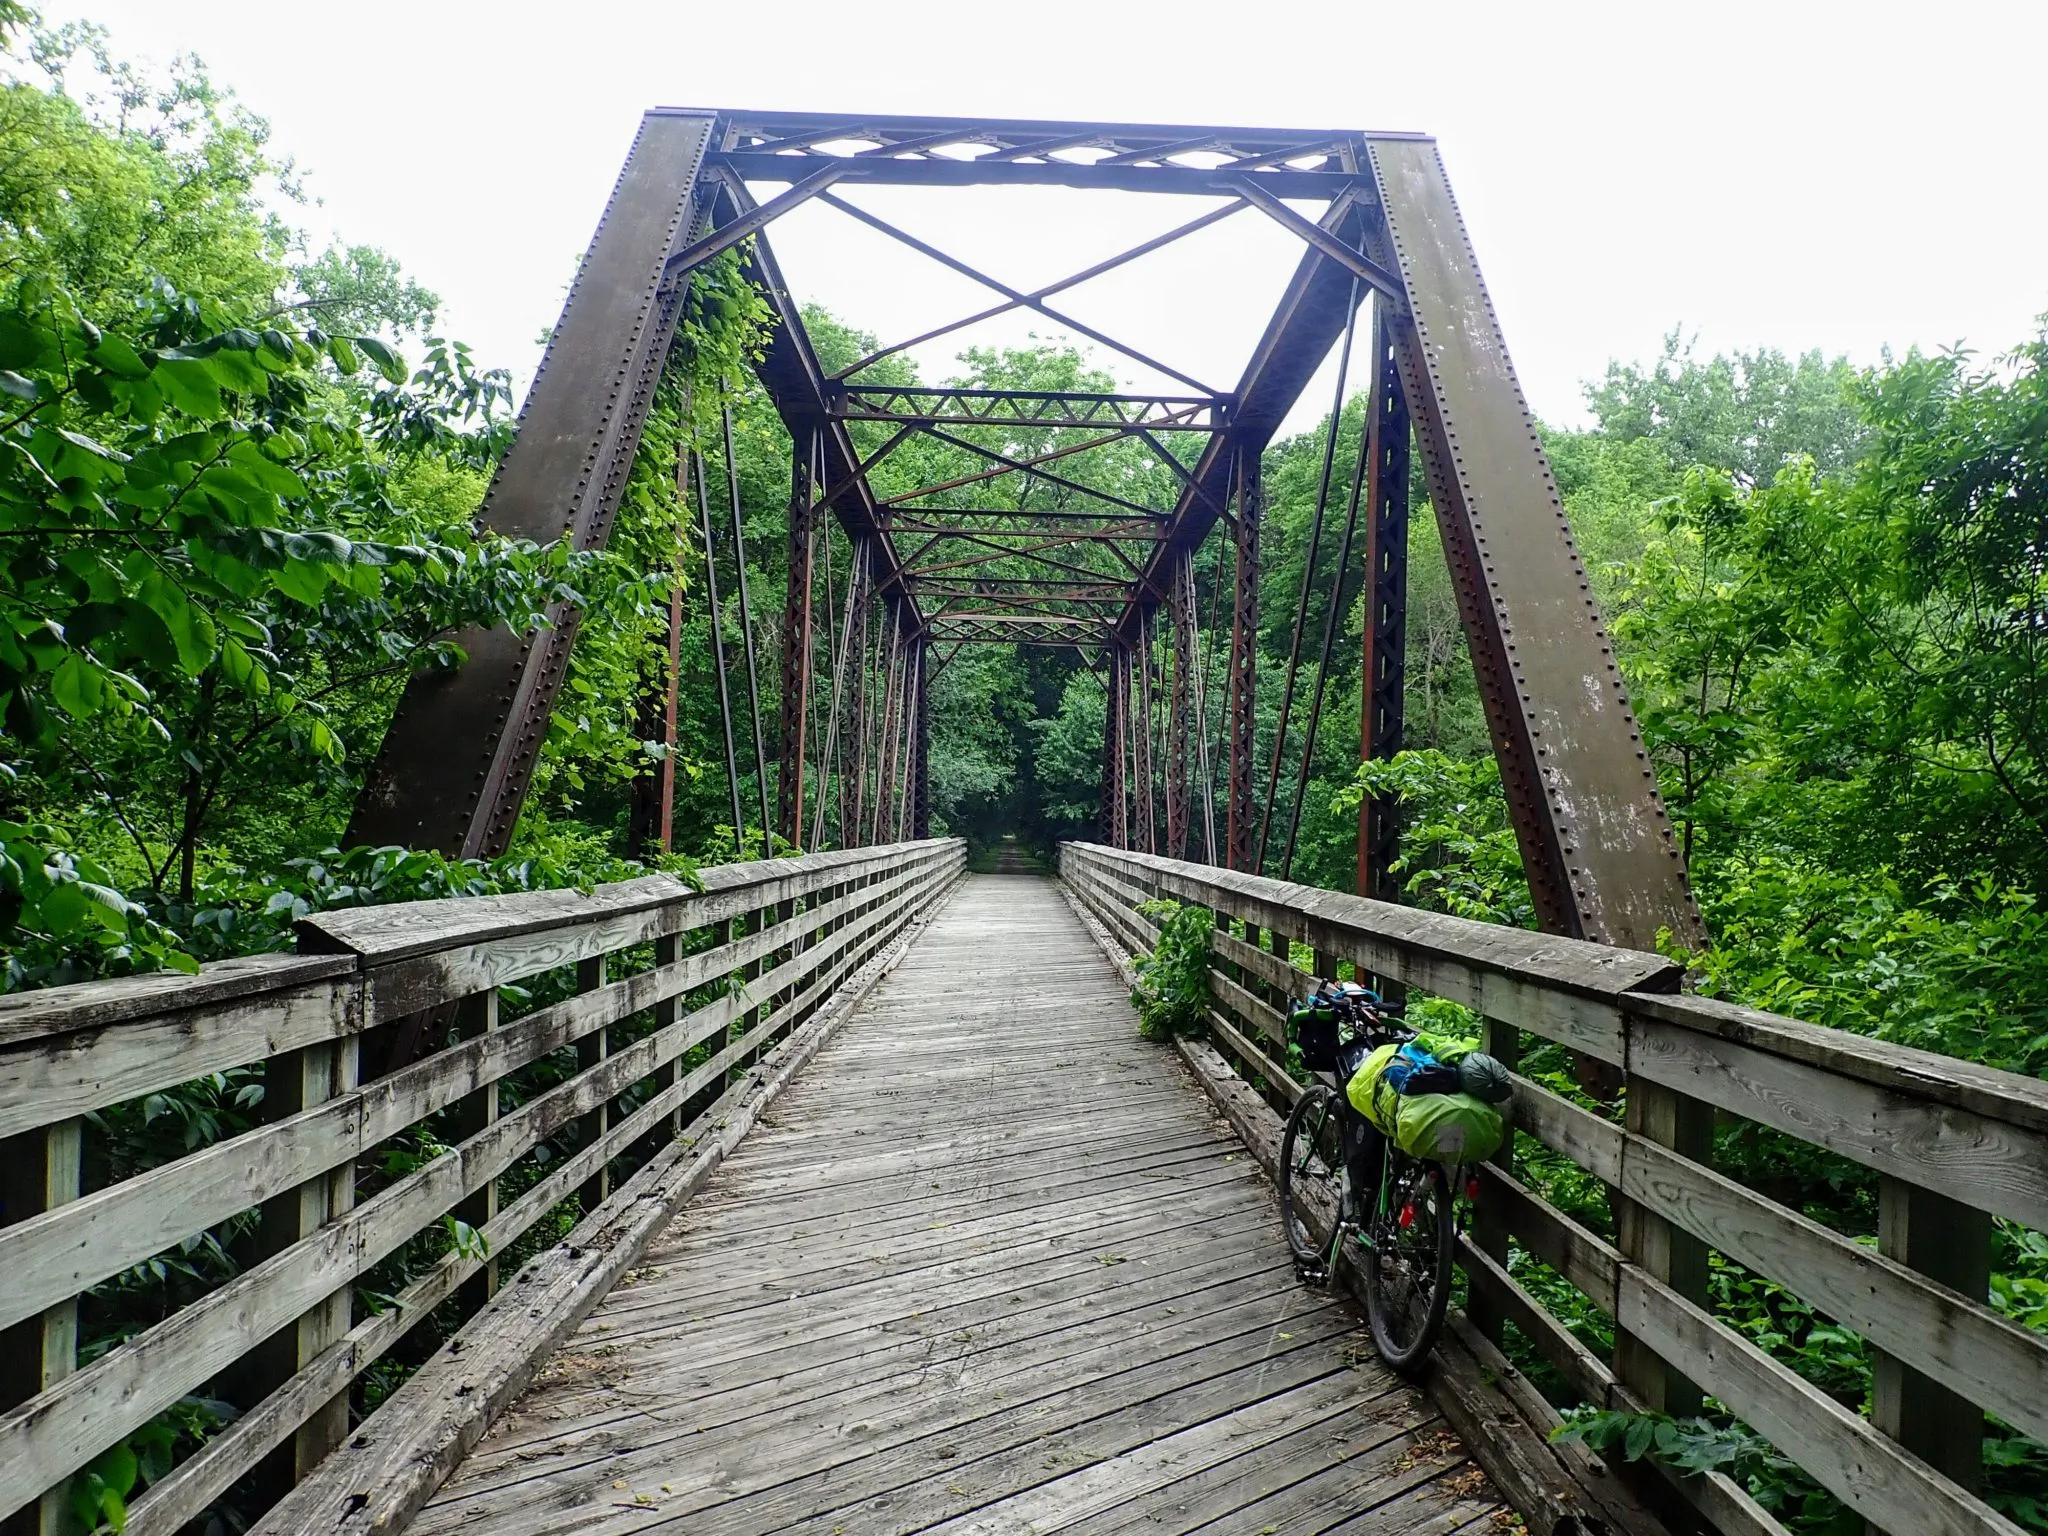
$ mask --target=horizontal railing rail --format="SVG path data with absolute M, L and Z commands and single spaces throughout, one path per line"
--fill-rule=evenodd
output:
M 1525 1032 L 1621 1070 L 1619 1119 L 1516 1075 L 1513 1126 L 1605 1185 L 1616 1219 L 1613 1243 L 1556 1208 L 1517 1176 L 1516 1138 L 1484 1169 L 1472 1233 L 1460 1243 L 1473 1323 L 1499 1343 L 1507 1322 L 1590 1404 L 1621 1411 L 1697 1412 L 1703 1393 L 1745 1421 L 1876 1531 L 2011 1536 L 2019 1529 L 1978 1496 L 1985 1410 L 2032 1439 L 2048 1442 L 2048 1338 L 1987 1305 L 1994 1217 L 2048 1231 L 2048 1083 L 1680 992 L 1681 972 L 1664 958 L 1449 917 L 1260 877 L 1088 844 L 1062 845 L 1062 878 L 1117 945 L 1134 956 L 1158 942 L 1143 906 L 1161 898 L 1211 909 L 1209 1025 L 1234 1067 L 1285 1108 L 1302 1090 L 1288 1063 L 1285 1004 L 1345 963 L 1372 975 L 1469 1006 L 1484 1017 L 1487 1048 L 1511 1067 L 1521 1064 Z M 1869 1411 L 1830 1395 L 1716 1315 L 1709 1301 L 1710 1254 L 1767 1280 L 1866 1341 L 1875 1366 Z M 1880 1229 L 1859 1242 L 1713 1168 L 1716 1118 L 1768 1127 L 1878 1175 Z M 1611 1320 L 1617 1341 L 1610 1359 L 1591 1348 L 1516 1278 L 1523 1254 L 1557 1272 Z M 1728 1536 L 1785 1530 L 1726 1476 L 1673 1477 L 1673 1484 Z
M 190 977 L 156 974 L 0 998 L 0 1372 L 0 1510 L 32 1530 L 57 1530 L 74 1482 L 186 1400 L 203 1397 L 239 1411 L 146 1488 L 129 1491 L 127 1532 L 169 1536 L 234 1492 L 238 1517 L 253 1519 L 350 1433 L 352 1389 L 430 1316 L 444 1335 L 489 1300 L 513 1245 L 560 1232 L 545 1220 L 575 1198 L 587 1215 L 619 1175 L 673 1137 L 692 1137 L 731 1083 L 814 1013 L 965 869 L 964 844 L 945 839 L 705 869 L 697 887 L 660 875 L 598 888 L 322 912 L 300 923 L 298 953 L 225 961 Z M 247 1126 L 230 1116 L 147 1167 L 123 1151 L 114 1127 L 162 1113 L 155 1099 L 204 1082 L 245 1098 Z M 106 1297 L 212 1233 L 222 1260 L 209 1282 L 159 1289 L 176 1300 L 156 1322 L 99 1338 Z M 397 1289 L 359 1295 L 369 1277 Z

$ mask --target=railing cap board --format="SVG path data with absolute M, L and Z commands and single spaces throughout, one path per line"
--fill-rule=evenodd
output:
M 886 864 L 922 846 L 940 847 L 950 840 L 934 839 L 924 844 L 908 843 L 717 866 L 702 871 L 696 886 L 664 873 L 598 886 L 588 891 L 548 890 L 489 897 L 459 897 L 323 912 L 295 924 L 302 952 L 353 954 L 370 963 L 382 964 L 460 945 L 513 938 L 567 924 L 658 909 L 700 894 L 722 893 L 793 877 Z
M 1976 1063 L 1829 1027 L 1814 1025 L 1721 1000 L 1691 996 L 1645 996 L 1623 999 L 1627 1011 L 1722 1038 L 1916 1098 L 1946 1104 L 2030 1130 L 2048 1132 L 2048 1082 Z
M 691 887 L 670 875 L 653 875 L 584 890 L 547 890 L 486 897 L 459 897 L 321 912 L 294 924 L 301 953 L 348 955 L 379 964 L 485 940 L 509 938 L 585 920 L 670 906 L 693 893 Z
M 367 962 L 382 963 L 441 948 L 655 908 L 700 894 L 725 892 L 799 875 L 890 864 L 920 849 L 939 850 L 962 842 L 956 837 L 718 866 L 702 872 L 700 891 L 671 876 L 659 875 L 598 887 L 591 892 L 545 891 L 486 898 L 457 898 L 335 910 L 299 922 L 300 953 L 241 956 L 205 964 L 197 975 L 168 971 L 85 982 L 0 997 L 0 1048 L 212 1007 L 354 974 Z
M 1653 954 L 1465 919 L 1241 872 L 1084 843 L 1064 845 L 1107 863 L 1143 868 L 1359 932 L 1368 937 L 1552 985 L 1581 994 L 1610 998 L 1629 992 L 1675 991 L 1683 973 L 1676 964 Z
M 354 972 L 357 963 L 348 955 L 261 954 L 227 959 L 204 965 L 197 975 L 168 971 L 86 982 L 0 997 L 0 1047 L 234 1001 L 258 993 L 280 990 Z

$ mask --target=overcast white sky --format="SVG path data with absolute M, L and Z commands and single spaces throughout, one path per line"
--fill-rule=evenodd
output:
M 1991 355 L 2022 339 L 2048 304 L 2048 176 L 2041 159 L 2048 0 L 1767 0 L 1681 4 L 1595 0 L 1312 5 L 1293 0 L 949 6 L 625 0 L 476 4 L 445 0 L 45 0 L 46 15 L 103 21 L 123 54 L 161 59 L 190 49 L 267 118 L 323 203 L 305 215 L 314 232 L 383 246 L 444 297 L 444 328 L 526 380 L 644 107 L 655 104 L 1419 130 L 1437 135 L 1524 384 L 1545 418 L 1577 419 L 1581 386 L 1612 358 L 1648 359 L 1674 324 L 1698 332 L 1703 350 L 1765 345 L 1876 360 L 1880 348 L 1965 342 Z M 1250 213 L 1222 224 L 1205 247 L 1072 305 L 1212 384 L 1229 388 L 1294 255 L 1286 235 Z M 996 197 L 877 188 L 854 198 L 1017 283 L 1049 278 L 1190 216 L 1181 201 L 1050 191 Z M 987 297 L 823 213 L 777 227 L 774 243 L 799 291 L 892 340 Z M 1325 409 L 1327 380 L 1306 398 Z

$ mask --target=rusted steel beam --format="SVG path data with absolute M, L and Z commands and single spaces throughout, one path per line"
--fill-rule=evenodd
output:
M 564 536 L 578 549 L 600 548 L 607 542 L 680 305 L 681 288 L 663 283 L 667 260 L 694 237 L 692 198 L 714 126 L 710 114 L 665 112 L 645 116 L 556 326 L 521 415 L 521 427 L 492 481 L 478 522 L 489 532 L 544 542 Z M 351 844 L 397 844 L 464 856 L 494 857 L 508 846 L 566 669 L 580 618 L 574 607 L 556 605 L 548 628 L 524 634 L 501 628 L 464 631 L 458 638 L 467 658 L 461 667 L 415 674 L 366 776 L 344 839 Z
M 994 147 L 996 161 L 1016 155 L 1041 155 L 1067 147 L 1100 147 L 1115 153 L 1141 149 L 1155 154 L 1169 152 L 1163 146 L 1199 140 L 1232 157 L 1231 169 L 1264 159 L 1291 160 L 1330 153 L 1353 137 L 1352 129 L 1272 127 L 886 114 L 856 118 L 830 113 L 732 109 L 725 112 L 731 143 L 761 152 L 809 148 L 828 143 L 864 140 L 885 146 L 911 140 Z
M 727 499 L 734 554 L 734 573 L 747 682 L 750 720 L 764 856 L 772 856 L 770 837 L 775 824 L 771 821 L 765 737 L 761 704 L 758 650 L 753 622 L 744 533 L 744 509 L 741 495 L 730 406 L 722 400 L 720 416 L 727 485 Z
M 1134 656 L 1137 707 L 1133 733 L 1134 767 L 1137 790 L 1134 801 L 1139 824 L 1132 846 L 1148 853 L 1156 853 L 1156 799 L 1152 747 L 1153 729 L 1153 625 L 1149 612 L 1140 625 L 1140 644 Z
M 1305 218 L 1258 185 L 1255 178 L 1246 175 L 1237 184 L 1241 195 L 1285 228 L 1349 270 L 1357 277 L 1382 294 L 1398 301 L 1405 298 L 1399 279 L 1382 266 L 1324 228 Z
M 787 517 L 787 552 L 779 735 L 778 820 L 781 836 L 799 852 L 803 852 L 803 812 L 812 665 L 813 572 L 816 532 L 814 467 L 823 454 L 818 431 L 792 443 L 792 482 Z
M 1340 346 L 1332 407 L 1327 421 L 1317 489 L 1303 566 L 1302 581 L 1292 626 L 1290 644 L 1265 793 L 1265 802 L 1254 858 L 1254 868 L 1263 873 L 1274 814 L 1278 809 L 1278 783 L 1290 725 L 1308 606 L 1313 593 L 1329 499 L 1356 324 L 1357 288 L 1353 285 L 1350 314 Z M 1336 580 L 1339 593 L 1344 574 L 1340 564 Z M 1333 611 L 1337 605 L 1335 593 L 1330 604 Z
M 1681 945 L 1698 946 L 1705 934 L 1603 621 L 1436 149 L 1429 141 L 1366 140 L 1380 200 L 1365 248 L 1401 276 L 1408 298 L 1394 316 L 1394 341 L 1530 886 L 1544 930 L 1650 951 L 1666 929 Z
M 758 232 L 783 214 L 822 192 L 845 174 L 845 168 L 827 161 L 824 167 L 769 201 L 726 223 L 667 259 L 664 269 L 665 279 L 676 280 Z
M 904 646 L 900 617 L 892 615 L 885 623 L 883 701 L 878 719 L 877 770 L 872 818 L 868 833 L 869 843 L 881 843 L 890 824 L 888 812 L 892 799 L 893 776 L 897 770 L 896 754 Z
M 1231 528 L 1235 554 L 1229 684 L 1224 742 L 1227 769 L 1226 832 L 1228 868 L 1253 872 L 1255 822 L 1257 818 L 1254 795 L 1256 727 L 1256 658 L 1258 615 L 1259 551 L 1263 501 L 1261 458 L 1253 451 L 1239 457 L 1236 478 L 1235 516 Z
M 1112 647 L 1109 659 L 1108 696 L 1105 715 L 1103 769 L 1101 785 L 1101 837 L 1110 847 L 1128 847 L 1126 806 L 1125 763 L 1125 717 L 1128 705 L 1128 648 L 1119 644 Z
M 1065 538 L 1024 549 L 1018 549 L 996 544 L 984 536 L 960 533 L 943 535 L 967 544 L 986 547 L 996 556 L 1011 560 L 1027 562 L 1062 571 L 1086 581 L 1105 580 L 1105 574 L 1044 553 L 1046 548 L 1062 548 L 1079 541 Z M 905 577 L 921 579 L 954 570 L 979 568 L 988 564 L 988 557 L 980 556 L 909 568 Z M 1113 542 L 1101 545 L 1136 577 L 1137 567 Z
M 859 634 L 853 693 L 853 785 L 848 801 L 843 801 L 841 842 L 844 847 L 863 845 L 865 837 L 868 775 L 870 767 L 875 672 L 873 634 L 875 611 L 872 577 L 876 556 L 873 539 L 862 537 L 855 544 L 860 553 Z
M 1172 635 L 1172 670 L 1169 708 L 1166 780 L 1166 857 L 1185 860 L 1189 836 L 1190 778 L 1194 699 L 1193 675 L 1195 650 L 1193 593 L 1190 582 L 1192 557 L 1184 556 L 1175 568 L 1170 612 Z
M 930 835 L 930 796 L 929 747 L 931 723 L 931 692 L 932 678 L 929 672 L 930 644 L 920 641 L 917 650 L 917 679 L 912 747 L 914 768 L 910 783 L 911 803 L 909 837 L 922 840 Z
M 1366 484 L 1365 613 L 1361 683 L 1361 761 L 1390 758 L 1402 750 L 1404 729 L 1410 450 L 1410 419 L 1388 325 L 1383 314 L 1375 317 L 1374 374 L 1367 419 L 1369 472 Z M 1400 884 L 1390 868 L 1398 852 L 1399 806 L 1391 797 L 1371 795 L 1362 798 L 1359 814 L 1357 894 L 1398 901 Z
M 1029 525 L 1007 530 L 984 530 L 993 533 L 1017 536 L 1042 534 L 1050 530 L 1035 525 L 1042 523 L 1098 523 L 1107 525 L 1096 532 L 1121 538 L 1142 539 L 1155 537 L 1164 523 L 1165 513 L 1139 519 L 1124 511 L 1063 509 L 1051 510 L 1010 507 L 965 508 L 946 506 L 928 509 L 894 510 L 889 523 L 892 532 L 950 532 L 934 521 L 941 518 L 967 521 L 982 520 L 1006 520 Z
M 848 695 L 848 673 L 857 662 L 854 647 L 854 624 L 857 605 L 863 602 L 863 565 L 866 558 L 865 542 L 854 542 L 850 550 L 847 585 L 837 627 L 838 639 L 831 667 L 833 678 L 825 739 L 820 759 L 820 776 L 810 844 L 816 850 L 824 847 L 826 807 L 829 796 L 837 801 L 841 848 L 847 846 L 848 755 L 845 749 L 841 723 Z M 826 564 L 829 610 L 830 562 L 828 546 Z M 836 774 L 837 794 L 831 796 Z
M 1214 399 L 1097 393 L 843 385 L 835 389 L 827 404 L 837 419 L 967 426 L 1114 427 L 1128 434 L 1137 430 L 1210 432 L 1222 429 L 1214 418 L 1217 403 Z
M 957 477 L 890 497 L 878 504 L 888 509 L 935 494 L 1019 473 L 1083 494 L 1142 517 L 1159 517 L 1159 509 L 1145 507 L 1109 492 L 1068 479 L 1043 469 L 1043 465 L 1124 440 L 1129 434 L 1120 431 L 1105 434 L 1081 443 L 1065 445 L 1025 458 L 1016 458 L 977 444 L 934 426 L 923 429 L 931 436 L 991 462 L 996 468 Z
M 937 158 L 858 160 L 811 152 L 793 155 L 768 155 L 739 151 L 720 155 L 720 166 L 747 181 L 776 183 L 794 181 L 824 163 L 843 163 L 848 169 L 841 186 L 856 184 L 938 186 L 997 185 L 1045 185 L 1200 196 L 1236 196 L 1246 176 L 1227 167 L 1211 169 L 1179 166 L 1094 165 L 1053 159 L 1041 163 L 974 161 Z M 1294 170 L 1278 167 L 1256 171 L 1259 185 L 1282 199 L 1325 200 L 1353 184 L 1354 177 L 1342 172 Z

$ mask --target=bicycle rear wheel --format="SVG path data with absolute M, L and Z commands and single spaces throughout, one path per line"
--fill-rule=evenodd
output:
M 1366 1257 L 1367 1300 L 1370 1329 L 1381 1357 L 1396 1370 L 1410 1371 L 1428 1355 L 1440 1334 L 1451 1287 L 1456 1241 L 1455 1191 L 1449 1171 L 1441 1164 L 1419 1161 L 1389 1146 L 1385 1201 L 1374 1213 L 1371 1226 L 1372 1250 Z
M 1279 1192 L 1283 1231 L 1298 1268 L 1313 1278 L 1322 1278 L 1329 1241 L 1318 1241 L 1311 1229 L 1311 1219 L 1327 1234 L 1338 1215 L 1341 1202 L 1341 1138 L 1339 1129 L 1341 1106 L 1332 1088 L 1318 1082 L 1305 1090 L 1289 1116 L 1281 1141 Z

